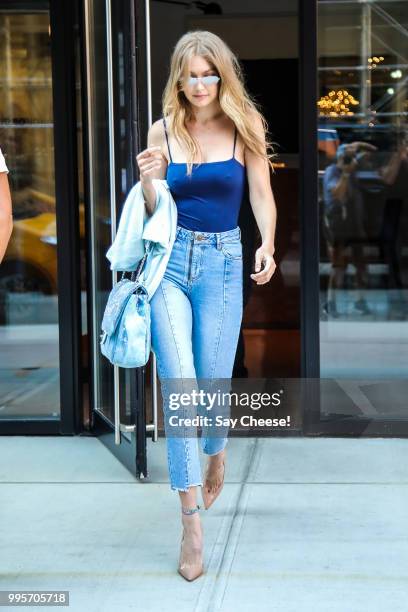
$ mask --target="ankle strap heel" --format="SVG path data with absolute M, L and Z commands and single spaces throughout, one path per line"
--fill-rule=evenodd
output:
M 198 504 L 195 508 L 184 508 L 183 506 L 181 507 L 182 511 L 183 514 L 188 515 L 194 514 L 194 513 L 199 511 L 200 507 Z

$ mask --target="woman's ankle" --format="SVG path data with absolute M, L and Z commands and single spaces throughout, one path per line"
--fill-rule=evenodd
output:
M 197 513 L 189 515 L 186 515 L 182 513 L 182 524 L 186 531 L 189 531 L 197 533 L 201 533 L 201 520 L 199 514 Z
M 208 457 L 211 463 L 215 465 L 219 464 L 222 465 L 226 455 L 226 450 L 225 448 L 215 454 L 211 455 Z

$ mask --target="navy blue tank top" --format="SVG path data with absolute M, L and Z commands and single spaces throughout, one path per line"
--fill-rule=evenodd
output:
M 178 225 L 190 230 L 206 232 L 222 232 L 237 228 L 239 212 L 244 193 L 246 173 L 246 167 L 234 157 L 237 132 L 235 127 L 233 155 L 229 160 L 193 164 L 192 175 L 187 177 L 187 162 L 176 163 L 172 160 L 165 120 L 163 116 L 164 127 L 170 159 L 167 169 L 166 180 L 176 204 L 178 213 Z

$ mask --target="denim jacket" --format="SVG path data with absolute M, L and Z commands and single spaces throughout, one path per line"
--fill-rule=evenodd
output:
M 150 301 L 164 274 L 176 236 L 177 220 L 177 208 L 166 179 L 151 179 L 157 195 L 155 208 L 153 214 L 149 215 L 145 208 L 141 182 L 139 181 L 132 187 L 124 203 L 115 239 L 106 253 L 106 257 L 111 262 L 110 269 L 121 271 L 135 271 L 145 252 L 145 240 L 151 241 L 149 252 L 139 279 L 148 292 Z

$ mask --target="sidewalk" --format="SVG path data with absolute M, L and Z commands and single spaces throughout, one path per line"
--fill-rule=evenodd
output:
M 42 437 L 12 436 L 0 438 L 1 530 L 0 589 L 70 590 L 70 609 L 74 612 L 191 611 L 364 612 L 407 612 L 408 593 L 408 475 L 408 439 L 289 438 L 230 439 L 228 444 L 226 482 L 223 492 L 209 511 L 201 510 L 205 540 L 205 574 L 190 584 L 176 573 L 181 534 L 178 494 L 170 490 L 167 474 L 165 440 L 148 444 L 150 481 L 137 482 L 95 437 Z

